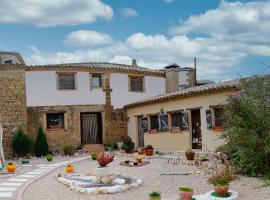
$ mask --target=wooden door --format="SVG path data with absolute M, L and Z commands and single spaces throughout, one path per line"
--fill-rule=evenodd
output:
M 201 120 L 200 109 L 195 109 L 197 110 L 191 110 L 191 114 L 192 128 L 192 148 L 195 149 L 202 149 L 202 143 L 201 126 Z

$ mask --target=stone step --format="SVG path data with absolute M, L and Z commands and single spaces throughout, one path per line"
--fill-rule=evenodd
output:
M 102 144 L 87 144 L 83 145 L 83 149 L 82 147 L 83 152 L 91 154 L 98 153 L 96 154 L 101 153 L 105 151 L 104 145 Z

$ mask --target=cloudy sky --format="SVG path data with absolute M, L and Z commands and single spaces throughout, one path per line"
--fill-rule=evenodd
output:
M 270 73 L 270 1 L 227 1 L 213 0 L 209 1 L 199 0 L 75 0 L 38 0 L 0 0 L 0 50 L 19 51 L 23 56 L 28 64 L 38 64 L 97 61 L 124 63 L 130 64 L 132 58 L 136 58 L 139 65 L 151 68 L 162 68 L 171 63 L 176 63 L 182 66 L 193 66 L 193 58 L 198 57 L 198 75 L 200 79 L 222 80 L 262 73 Z

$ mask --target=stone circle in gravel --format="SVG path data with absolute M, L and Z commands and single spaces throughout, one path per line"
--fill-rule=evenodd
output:
M 57 180 L 62 183 L 66 186 L 71 190 L 82 193 L 95 195 L 102 194 L 113 194 L 126 191 L 132 189 L 132 188 L 136 188 L 142 185 L 142 180 L 141 180 L 136 177 L 129 177 L 118 175 L 109 175 L 100 177 L 92 175 L 91 176 L 79 175 L 69 175 L 62 177 L 58 177 Z

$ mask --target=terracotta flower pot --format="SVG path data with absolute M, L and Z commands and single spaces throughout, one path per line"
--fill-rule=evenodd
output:
M 153 149 L 145 149 L 145 152 L 146 156 L 153 156 Z
M 193 192 L 180 192 L 180 199 L 183 200 L 191 200 L 193 195 Z
M 8 164 L 6 167 L 7 171 L 10 173 L 14 173 L 16 170 L 16 164 Z
M 213 188 L 216 193 L 221 196 L 223 196 L 227 194 L 229 190 L 229 185 L 226 185 L 222 186 L 214 186 L 214 188 Z
M 186 159 L 189 160 L 194 160 L 195 153 L 194 152 L 192 153 L 188 153 L 184 154 L 186 155 Z
M 143 155 L 145 152 L 145 150 L 143 149 L 139 149 L 138 152 L 139 155 Z
M 71 173 L 75 170 L 74 169 L 72 165 L 67 165 L 66 167 L 66 171 L 67 173 Z

